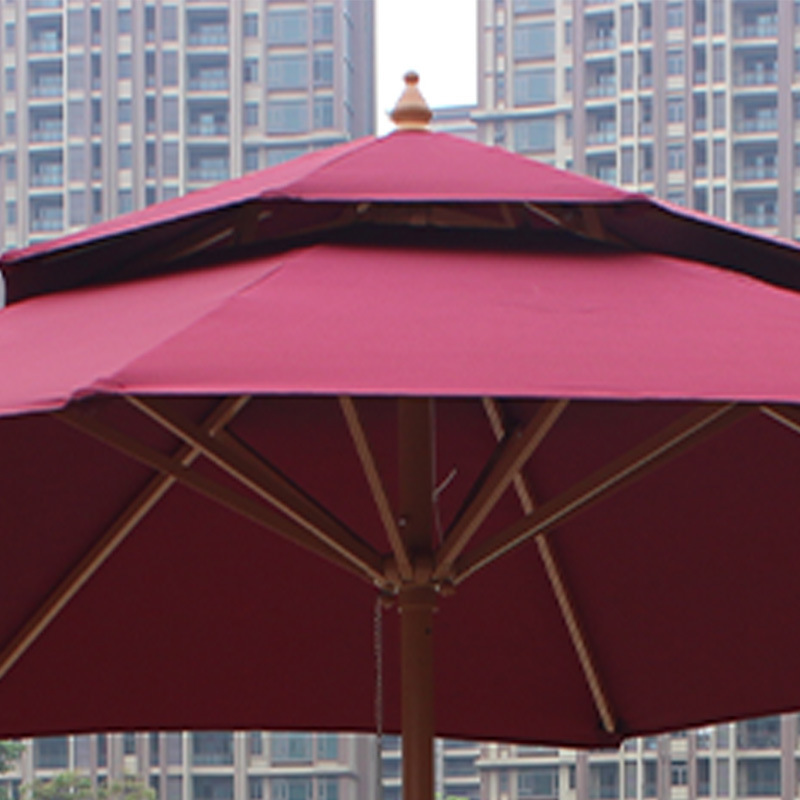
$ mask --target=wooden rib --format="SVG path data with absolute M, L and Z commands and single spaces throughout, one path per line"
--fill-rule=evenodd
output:
M 383 576 L 370 569 L 360 569 L 295 522 L 272 510 L 259 501 L 246 496 L 186 467 L 134 438 L 127 435 L 72 407 L 53 414 L 58 418 L 142 464 L 171 477 L 184 486 L 253 522 L 260 525 L 372 583 L 383 580 Z
M 198 447 L 206 458 L 279 511 L 361 570 L 383 580 L 382 558 L 379 553 L 349 530 L 330 513 L 272 466 L 252 452 L 239 445 L 235 439 L 220 441 L 209 436 L 200 428 L 174 412 L 164 402 L 155 399 L 125 396 L 129 402 L 164 428 L 193 446 Z
M 544 401 L 531 420 L 520 430 L 502 438 L 490 469 L 483 475 L 470 500 L 449 531 L 436 556 L 435 579 L 441 579 L 449 575 L 453 565 L 479 527 L 495 506 L 519 470 L 532 455 L 568 405 L 568 400 Z
M 411 580 L 412 574 L 411 562 L 404 542 L 400 534 L 395 516 L 391 508 L 387 494 L 354 402 L 351 397 L 341 396 L 339 402 L 371 492 L 393 553 L 400 576 L 405 581 Z
M 782 405 L 763 405 L 759 406 L 759 410 L 766 416 L 783 425 L 794 432 L 800 434 L 800 409 L 794 406 Z
M 596 665 L 577 615 L 574 604 L 566 586 L 560 567 L 551 547 L 546 533 L 536 538 L 537 547 L 552 589 L 589 688 L 596 708 L 605 730 L 609 733 L 614 733 L 617 729 L 617 723 L 610 704 L 607 693 L 600 680 Z M 483 398 L 483 405 L 493 431 L 499 442 L 505 435 L 505 428 L 498 405 L 492 398 Z M 524 513 L 529 514 L 533 511 L 535 505 L 533 497 L 523 476 L 519 472 L 514 479 L 514 485 Z
M 647 471 L 666 462 L 707 437 L 723 429 L 752 411 L 752 408 L 733 404 L 702 405 L 683 417 L 532 512 L 515 524 L 482 542 L 456 562 L 454 579 L 457 583 L 519 545 L 559 524 L 568 520 L 633 479 L 642 477 Z
M 160 500 L 174 484 L 175 480 L 172 476 L 160 474 L 153 478 L 99 539 L 31 616 L 22 629 L 0 653 L 0 680 L 4 677 L 70 601 L 117 549 L 136 526 Z M 204 422 L 203 427 L 212 435 L 216 434 L 236 416 L 248 401 L 249 397 L 227 398 L 220 403 Z M 200 454 L 198 449 L 183 446 L 175 456 L 176 462 L 188 467 Z

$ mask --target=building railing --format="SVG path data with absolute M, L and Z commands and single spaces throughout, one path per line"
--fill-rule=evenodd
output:
M 60 38 L 44 38 L 40 39 L 33 39 L 29 41 L 28 50 L 31 53 L 57 53 L 62 51 L 63 45 L 63 40 Z
M 31 84 L 29 95 L 31 97 L 54 97 L 61 96 L 63 92 L 63 83 L 60 77 L 56 83 L 56 81 L 50 82 L 50 81 Z
M 194 46 L 224 46 L 229 44 L 229 36 L 227 31 L 202 31 L 188 34 L 188 44 Z
M 778 177 L 778 168 L 774 165 L 750 165 L 738 168 L 735 172 L 735 178 L 738 180 L 764 180 L 773 179 Z
M 188 127 L 188 131 L 190 135 L 217 136 L 229 134 L 229 126 L 227 122 L 223 123 L 210 124 L 206 123 L 190 123 Z
M 63 185 L 63 170 L 59 170 L 54 172 L 48 172 L 40 173 L 32 172 L 30 179 L 30 184 L 32 187 L 53 186 L 59 186 Z
M 610 97 L 616 95 L 616 85 L 613 81 L 606 83 L 601 83 L 587 86 L 586 91 L 586 97 Z
M 63 139 L 64 131 L 63 125 L 51 128 L 34 128 L 30 130 L 29 137 L 29 142 L 40 142 L 59 141 Z
M 735 125 L 736 132 L 757 132 L 776 131 L 778 127 L 778 123 L 777 116 L 769 117 L 747 118 L 739 120 Z
M 771 38 L 777 36 L 778 32 L 778 26 L 777 19 L 759 22 L 757 23 L 740 25 L 735 28 L 735 36 L 739 38 Z
M 609 35 L 588 39 L 585 42 L 585 52 L 591 52 L 613 50 L 616 45 L 616 40 L 614 36 Z
M 227 180 L 230 176 L 229 168 L 189 168 L 189 180 L 201 182 L 216 181 Z
M 735 74 L 734 79 L 734 85 L 739 86 L 750 86 L 773 85 L 777 84 L 777 70 L 771 70 L 766 71 L 756 70 L 749 70 Z
M 593 145 L 594 144 L 612 144 L 616 142 L 617 138 L 616 131 L 610 130 L 606 131 L 602 129 L 597 131 L 592 131 L 587 134 L 587 144 Z
M 756 228 L 773 227 L 777 227 L 778 223 L 778 217 L 776 213 L 772 212 L 757 212 L 753 213 L 746 213 L 742 216 L 741 221 L 744 225 Z
M 43 231 L 58 231 L 63 229 L 63 212 L 61 216 L 40 218 L 36 217 L 32 218 L 30 226 L 32 231 L 40 232 Z
M 228 90 L 229 86 L 229 81 L 227 77 L 216 77 L 214 78 L 190 78 L 188 85 L 189 90 L 224 91 Z

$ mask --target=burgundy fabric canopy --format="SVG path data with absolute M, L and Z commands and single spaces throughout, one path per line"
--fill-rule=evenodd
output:
M 398 729 L 410 685 L 423 684 L 418 705 L 434 704 L 436 732 L 457 737 L 600 746 L 632 735 L 800 708 L 798 480 L 800 476 L 800 294 L 790 290 L 800 263 L 797 247 L 697 218 L 510 154 L 434 134 L 402 132 L 320 153 L 3 258 L 12 304 L 0 313 L 0 441 L 3 577 L 0 588 L 0 735 L 169 728 L 371 729 L 374 717 L 373 605 L 384 597 L 387 728 Z M 425 682 L 433 620 L 435 701 Z

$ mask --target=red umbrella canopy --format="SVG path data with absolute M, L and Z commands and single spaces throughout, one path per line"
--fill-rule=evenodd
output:
M 444 735 L 583 745 L 611 745 L 626 736 L 800 707 L 800 649 L 791 632 L 800 619 L 798 508 L 800 295 L 790 290 L 800 259 L 795 246 L 748 234 L 501 151 L 426 132 L 402 131 L 327 151 L 4 258 L 11 305 L 0 314 L 3 601 L 0 605 L 0 735 L 158 728 L 301 728 L 369 730 L 373 722 L 372 616 L 376 596 L 384 601 L 387 728 L 400 728 L 401 671 L 406 725 L 419 707 L 435 707 L 435 730 Z

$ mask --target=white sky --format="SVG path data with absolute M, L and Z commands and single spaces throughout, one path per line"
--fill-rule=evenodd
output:
M 476 102 L 476 0 L 376 0 L 376 36 L 378 133 L 388 132 L 393 126 L 387 116 L 403 89 L 402 76 L 411 69 L 420 74 L 419 87 L 430 106 L 462 105 Z

